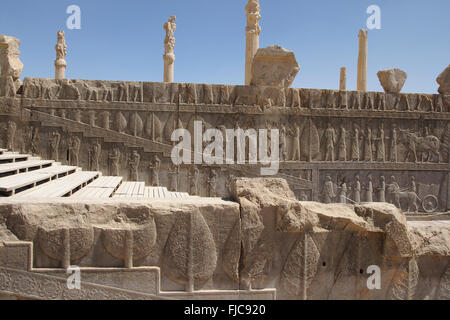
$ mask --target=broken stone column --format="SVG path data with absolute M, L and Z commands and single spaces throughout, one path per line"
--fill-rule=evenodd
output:
M 346 82 L 347 80 L 346 67 L 342 67 L 340 70 L 340 91 L 346 91 Z
M 377 75 L 382 86 L 386 93 L 399 93 L 402 89 L 407 78 L 407 73 L 399 69 L 390 69 L 388 70 L 383 70 L 378 72 Z
M 365 92 L 367 91 L 367 78 L 368 44 L 368 30 L 361 29 L 359 33 L 359 53 L 358 62 L 357 85 L 357 90 Z
M 65 72 L 67 64 L 65 58 L 67 54 L 67 46 L 65 40 L 65 35 L 64 31 L 60 30 L 57 34 L 57 43 L 55 47 L 56 54 L 55 67 L 55 79 L 59 80 L 64 79 L 65 79 Z
M 165 53 L 163 57 L 164 61 L 164 82 L 172 83 L 174 80 L 174 71 L 175 53 L 174 55 L 175 40 L 174 33 L 176 29 L 176 23 L 175 25 L 176 18 L 175 16 L 171 16 L 168 21 L 164 25 L 164 29 L 166 32 L 166 36 L 164 41 Z
M 20 44 L 20 40 L 16 38 L 0 34 L 0 96 L 15 96 L 16 92 L 17 92 L 21 85 L 20 78 L 23 68 L 23 64 L 20 60 L 19 55 L 20 53 L 19 48 Z
M 256 53 L 259 48 L 259 37 L 261 32 L 261 28 L 259 25 L 259 21 L 261 18 L 260 11 L 259 0 L 249 0 L 247 5 L 245 9 L 247 16 L 246 39 L 245 78 L 245 84 L 248 85 L 251 83 L 252 77 L 252 67 L 253 59 Z
M 439 93 L 442 94 L 450 94 L 450 64 L 438 77 L 436 80 L 437 82 L 440 86 L 438 90 Z

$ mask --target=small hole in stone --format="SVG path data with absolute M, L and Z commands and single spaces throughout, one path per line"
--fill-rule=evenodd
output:
M 362 269 L 360 269 L 360 274 L 363 274 L 364 272 L 364 270 Z
M 322 265 L 324 267 L 326 267 L 326 262 L 323 262 Z

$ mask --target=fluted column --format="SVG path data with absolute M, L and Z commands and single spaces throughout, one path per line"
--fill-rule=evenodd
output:
M 246 46 L 245 69 L 245 84 L 249 85 L 251 81 L 251 71 L 253 59 L 256 53 L 259 48 L 259 38 L 261 31 L 261 29 L 259 25 L 259 21 L 261 17 L 260 12 L 259 0 L 249 0 L 247 5 L 245 9 L 247 16 L 246 39 Z
M 175 40 L 174 33 L 176 29 L 176 23 L 175 25 L 176 18 L 175 16 L 171 16 L 168 21 L 164 25 L 164 29 L 166 32 L 166 36 L 164 41 L 165 53 L 163 57 L 164 61 L 164 82 L 172 83 L 174 80 L 174 71 L 175 53 L 174 55 Z
M 65 40 L 65 35 L 64 31 L 60 30 L 57 34 L 57 39 L 58 37 L 57 43 L 55 47 L 56 54 L 55 67 L 55 79 L 59 80 L 65 78 L 65 72 L 67 64 L 65 60 L 65 58 L 67 54 L 67 48 Z
M 368 50 L 368 30 L 361 29 L 359 33 L 359 52 L 358 63 L 357 86 L 357 90 L 365 92 L 367 91 L 367 72 Z

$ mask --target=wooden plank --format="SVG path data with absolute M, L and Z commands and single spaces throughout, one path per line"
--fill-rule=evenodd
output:
M 14 162 L 15 160 L 22 159 L 27 159 L 31 156 L 30 155 L 16 154 L 2 154 L 4 155 L 0 155 L 0 161 L 12 160 L 10 161 Z
M 99 176 L 99 172 L 78 172 L 54 181 L 44 184 L 43 185 L 21 193 L 15 196 L 19 198 L 31 198 L 35 197 L 39 198 L 46 197 L 52 198 L 53 197 L 61 197 L 68 193 L 85 184 L 90 180 L 95 178 Z
M 26 161 L 14 163 L 10 163 L 0 164 L 0 174 L 23 170 L 33 168 L 41 168 L 44 166 L 46 166 L 54 163 L 54 160 L 34 160 L 32 161 Z
M 121 177 L 104 176 L 97 179 L 89 185 L 89 187 L 98 188 L 114 188 L 114 189 L 122 182 L 123 178 Z

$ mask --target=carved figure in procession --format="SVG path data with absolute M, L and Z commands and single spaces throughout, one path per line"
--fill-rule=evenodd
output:
M 392 126 L 390 142 L 390 147 L 391 145 L 390 152 L 390 160 L 395 163 L 398 162 L 398 147 L 397 143 L 398 139 L 397 127 L 394 123 Z
M 336 142 L 336 135 L 335 131 L 330 122 L 329 122 L 325 131 L 325 140 L 326 150 L 325 161 L 329 161 L 334 162 L 334 146 Z
M 97 139 L 96 141 L 94 141 L 89 151 L 90 165 L 90 170 L 95 171 L 99 171 L 99 166 L 101 151 L 102 148 L 100 143 Z
M 159 174 L 161 165 L 161 161 L 157 155 L 154 155 L 154 156 L 150 165 L 149 168 L 151 172 L 150 171 L 151 181 L 151 185 L 155 187 L 159 187 L 160 185 L 159 178 Z
M 50 134 L 49 141 L 49 147 L 50 151 L 49 158 L 50 159 L 57 161 L 59 161 L 59 149 L 61 138 L 61 134 L 57 132 L 53 132 Z
M 351 147 L 351 157 L 352 161 L 357 162 L 360 160 L 360 140 L 361 138 L 359 129 L 357 125 L 354 125 L 353 135 L 353 139 Z
M 372 131 L 370 127 L 367 127 L 365 137 L 364 136 L 365 140 L 364 156 L 364 160 L 367 162 L 372 162 L 373 160 L 372 137 Z
M 355 177 L 355 181 L 353 186 L 354 192 L 354 200 L 357 204 L 361 203 L 361 185 L 360 178 L 359 174 L 356 174 Z
M 132 153 L 130 156 L 128 164 L 130 171 L 130 181 L 138 181 L 139 179 L 139 168 L 141 157 L 139 153 L 135 150 L 134 149 Z
M 179 167 L 172 163 L 168 170 L 169 182 L 169 191 L 176 192 L 178 191 L 178 181 Z
M 334 200 L 336 196 L 334 189 L 334 186 L 332 180 L 330 175 L 326 176 L 323 191 L 323 202 L 326 204 L 332 203 Z
M 366 202 L 373 202 L 373 179 L 371 174 L 370 173 L 367 177 L 368 181 L 366 187 Z
M 16 137 L 15 138 L 17 127 L 17 126 L 15 122 L 10 120 L 7 125 L 6 132 L 6 149 L 10 151 L 14 151 L 14 144 Z
M 70 140 L 69 145 L 70 165 L 77 166 L 79 165 L 79 154 L 81 145 L 81 141 L 79 137 L 77 136 L 72 136 Z
M 348 189 L 347 188 L 346 179 L 344 176 L 343 178 L 339 188 L 339 202 L 342 203 L 347 203 L 347 193 Z
M 340 136 L 338 148 L 338 160 L 341 161 L 347 161 L 347 143 L 346 145 L 347 137 L 347 132 L 344 126 L 342 125 L 341 124 L 340 131 Z
M 379 197 L 379 202 L 386 202 L 386 185 L 385 178 L 386 177 L 382 176 L 380 178 L 380 185 L 378 189 Z
M 121 154 L 119 150 L 119 148 L 114 148 L 112 152 L 109 154 L 108 159 L 109 157 L 110 171 L 110 175 L 113 176 L 119 176 L 119 171 Z
M 376 138 L 377 144 L 377 151 L 376 153 L 378 162 L 384 162 L 386 161 L 385 150 L 385 134 L 384 127 L 383 123 L 381 123 L 379 131 L 379 136 L 380 137 Z
M 294 129 L 294 131 L 292 130 L 290 130 L 290 132 L 292 136 L 292 161 L 299 161 L 301 160 L 300 143 L 300 128 L 297 124 Z
M 216 197 L 217 193 L 217 183 L 218 175 L 216 171 L 217 170 L 211 170 L 210 175 L 207 180 L 207 182 L 209 193 L 209 197 Z
M 286 127 L 283 125 L 280 132 L 280 142 L 281 160 L 283 161 L 287 161 L 287 150 L 286 131 Z
M 199 170 L 195 165 L 190 172 L 188 177 L 190 182 L 190 194 L 193 195 L 199 195 L 198 183 L 199 179 Z

